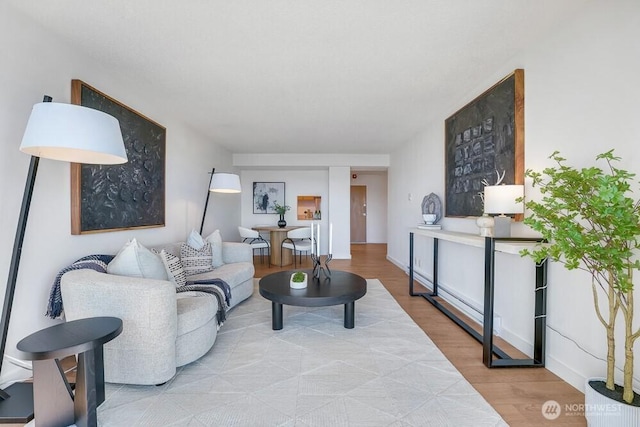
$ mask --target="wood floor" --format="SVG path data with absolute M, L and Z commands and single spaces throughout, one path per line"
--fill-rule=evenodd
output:
M 387 246 L 383 244 L 364 244 L 351 246 L 352 260 L 333 260 L 330 264 L 332 269 L 348 271 L 358 274 L 368 279 L 378 278 L 403 308 L 426 333 L 452 363 L 473 386 L 494 408 L 511 427 L 534 427 L 544 425 L 557 427 L 572 426 L 586 426 L 586 421 L 578 405 L 584 404 L 584 395 L 549 371 L 541 368 L 526 368 L 492 369 L 486 368 L 482 362 L 482 349 L 481 345 L 421 297 L 411 297 L 408 293 L 408 277 L 405 272 L 386 259 Z M 548 420 L 542 416 L 542 405 L 549 400 L 557 401 L 562 411 L 561 415 L 555 420 Z M 261 277 L 281 269 L 274 266 L 268 268 L 266 262 L 262 264 L 257 256 L 254 261 L 256 269 L 255 277 Z M 497 344 L 511 355 L 517 352 L 498 339 Z M 303 268 L 311 268 L 310 262 L 304 258 Z M 566 414 L 566 405 L 572 405 L 573 412 Z M 293 269 L 292 265 L 282 269 Z

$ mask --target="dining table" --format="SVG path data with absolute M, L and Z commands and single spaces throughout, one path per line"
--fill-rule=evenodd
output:
M 301 225 L 295 226 L 287 226 L 283 227 L 275 226 L 263 226 L 255 226 L 251 229 L 261 232 L 270 232 L 270 261 L 272 265 L 280 265 L 285 266 L 293 263 L 292 251 L 289 249 L 282 250 L 281 247 L 282 243 L 287 236 L 287 232 L 296 229 L 306 227 Z

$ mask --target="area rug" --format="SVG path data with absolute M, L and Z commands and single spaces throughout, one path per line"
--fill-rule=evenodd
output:
M 343 306 L 312 308 L 284 306 L 284 328 L 278 332 L 271 329 L 271 303 L 260 296 L 257 288 L 253 296 L 232 310 L 220 331 L 212 350 L 198 361 L 181 368 L 176 376 L 163 386 L 130 386 L 107 384 L 107 400 L 97 409 L 100 426 L 394 426 L 507 426 L 495 411 L 462 376 L 403 310 L 377 279 L 367 280 L 367 294 L 355 304 L 355 329 L 343 328 Z

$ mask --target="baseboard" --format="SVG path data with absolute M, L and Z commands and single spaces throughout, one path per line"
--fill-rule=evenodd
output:
M 545 358 L 545 367 L 551 372 L 578 390 L 584 393 L 584 386 L 586 377 L 551 355 L 547 351 Z M 501 327 L 500 336 L 516 348 L 527 354 L 532 354 L 533 348 L 533 344 L 523 339 L 518 335 L 507 329 Z M 387 260 L 407 272 L 409 268 L 401 262 L 387 255 Z M 555 332 L 547 328 L 547 335 Z M 423 284 L 418 275 L 416 282 Z M 448 302 L 455 305 L 446 298 L 442 298 Z M 471 316 L 472 319 L 478 321 L 475 317 Z M 414 273 L 417 271 L 414 267 Z M 465 314 L 467 312 L 461 309 Z M 407 292 L 408 290 L 408 282 L 407 284 Z
M 9 385 L 13 383 L 25 380 L 32 376 L 31 370 L 20 367 L 13 364 L 8 360 L 6 355 L 2 365 L 2 373 L 0 376 L 0 388 L 4 388 Z

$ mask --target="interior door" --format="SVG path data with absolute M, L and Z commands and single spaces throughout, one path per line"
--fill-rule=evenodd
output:
M 351 209 L 350 207 L 351 231 L 351 243 L 366 243 L 366 217 L 367 213 L 366 192 L 366 186 L 356 185 L 352 185 L 350 193 L 351 195 Z

